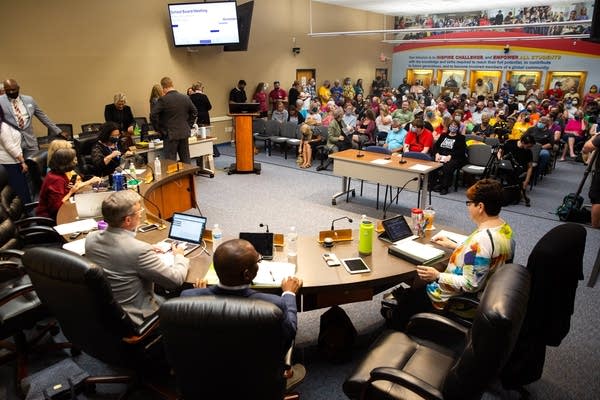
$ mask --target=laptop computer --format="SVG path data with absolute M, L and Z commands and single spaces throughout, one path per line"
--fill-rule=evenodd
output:
M 411 228 L 404 217 L 405 216 L 400 215 L 400 216 L 393 217 L 382 221 L 382 224 L 384 228 L 384 232 L 378 235 L 378 238 L 389 243 L 393 243 L 397 242 L 401 240 L 411 240 L 416 238 L 419 236 L 414 235 Z
M 171 244 L 175 243 L 180 246 L 185 245 L 184 255 L 187 255 L 199 247 L 202 241 L 202 236 L 206 226 L 207 218 L 202 216 L 185 214 L 183 213 L 174 213 L 172 219 L 168 236 L 168 237 L 155 245 L 165 252 L 169 251 L 171 248 Z
M 78 219 L 82 219 L 93 218 L 102 216 L 102 210 L 101 208 L 103 200 L 113 192 L 108 190 L 106 191 L 92 191 L 77 193 L 73 196 L 76 208 Z
M 240 232 L 239 238 L 246 240 L 252 244 L 257 252 L 261 255 L 263 259 L 268 260 L 273 260 L 273 243 L 274 235 L 273 233 L 261 232 L 256 233 L 246 232 Z

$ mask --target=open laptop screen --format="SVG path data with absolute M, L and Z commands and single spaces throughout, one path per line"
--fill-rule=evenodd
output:
M 199 244 L 201 243 L 202 237 L 206 224 L 206 217 L 178 213 L 174 213 L 173 215 L 169 233 L 169 238 L 171 239 Z

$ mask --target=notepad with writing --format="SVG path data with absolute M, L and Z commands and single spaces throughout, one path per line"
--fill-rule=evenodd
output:
M 277 287 L 281 286 L 281 283 L 284 278 L 290 276 L 294 276 L 296 267 L 295 264 L 284 262 L 264 261 L 264 260 L 259 263 L 259 268 L 256 277 L 252 280 L 254 286 L 270 286 Z M 211 264 L 208 271 L 204 278 L 209 285 L 218 284 L 218 278 L 216 272 L 212 263 Z
M 413 241 L 409 241 L 403 242 L 401 241 L 389 247 L 388 252 L 393 255 L 406 260 L 415 264 L 420 264 L 427 265 L 444 257 L 445 251 L 434 247 L 430 245 L 427 245 Z

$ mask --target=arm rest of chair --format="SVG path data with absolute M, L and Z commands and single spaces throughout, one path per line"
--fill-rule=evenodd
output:
M 35 202 L 33 202 L 24 204 L 24 208 L 26 213 L 29 214 L 39 205 L 39 202 L 37 201 Z
M 24 251 L 16 249 L 4 249 L 0 250 L 0 260 L 7 260 L 11 258 L 22 258 Z
M 30 226 L 20 229 L 18 235 L 24 246 L 30 246 L 36 244 L 48 244 L 52 243 L 63 244 L 67 241 L 51 227 L 42 225 L 38 226 Z
M 421 339 L 430 341 L 445 347 L 454 348 L 461 348 L 465 341 L 468 328 L 446 317 L 432 313 L 420 313 L 413 316 L 408 323 L 406 330 L 407 335 Z
M 292 354 L 294 346 L 294 342 L 293 341 L 285 355 L 284 360 L 284 364 L 287 370 L 288 369 L 292 366 Z
M 31 226 L 43 226 L 52 227 L 56 225 L 56 223 L 53 219 L 45 217 L 26 217 L 14 222 L 18 229 L 19 229 Z
M 133 345 L 137 344 L 143 341 L 150 336 L 153 332 L 157 330 L 159 325 L 158 313 L 151 318 L 144 322 L 144 324 L 140 326 L 137 330 L 137 335 L 134 335 L 122 338 L 122 340 L 126 343 Z
M 466 295 L 455 296 L 451 297 L 446 304 L 443 311 L 446 316 L 451 319 L 458 322 L 464 326 L 469 327 L 472 325 L 472 318 L 480 302 L 478 298 L 474 295 L 464 294 Z
M 381 367 L 372 369 L 369 382 L 383 380 L 395 383 L 405 388 L 426 399 L 437 400 L 443 400 L 443 395 L 439 390 L 419 378 L 400 370 L 388 367 Z M 365 388 L 370 387 L 367 384 Z
M 0 290 L 0 307 L 15 299 L 23 295 L 35 291 L 31 283 L 26 283 L 18 286 L 10 287 L 5 287 Z

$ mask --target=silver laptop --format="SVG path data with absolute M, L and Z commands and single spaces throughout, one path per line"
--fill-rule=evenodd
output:
M 198 248 L 202 241 L 202 237 L 207 221 L 206 217 L 179 213 L 174 213 L 172 219 L 170 228 L 168 238 L 156 244 L 160 248 L 165 252 L 171 249 L 171 244 L 175 243 L 180 246 L 185 245 L 184 255 L 186 255 Z
M 90 191 L 88 192 L 76 193 L 74 196 L 74 200 L 78 216 L 78 219 L 94 218 L 102 216 L 102 210 L 101 208 L 103 200 L 113 192 L 111 191 Z

